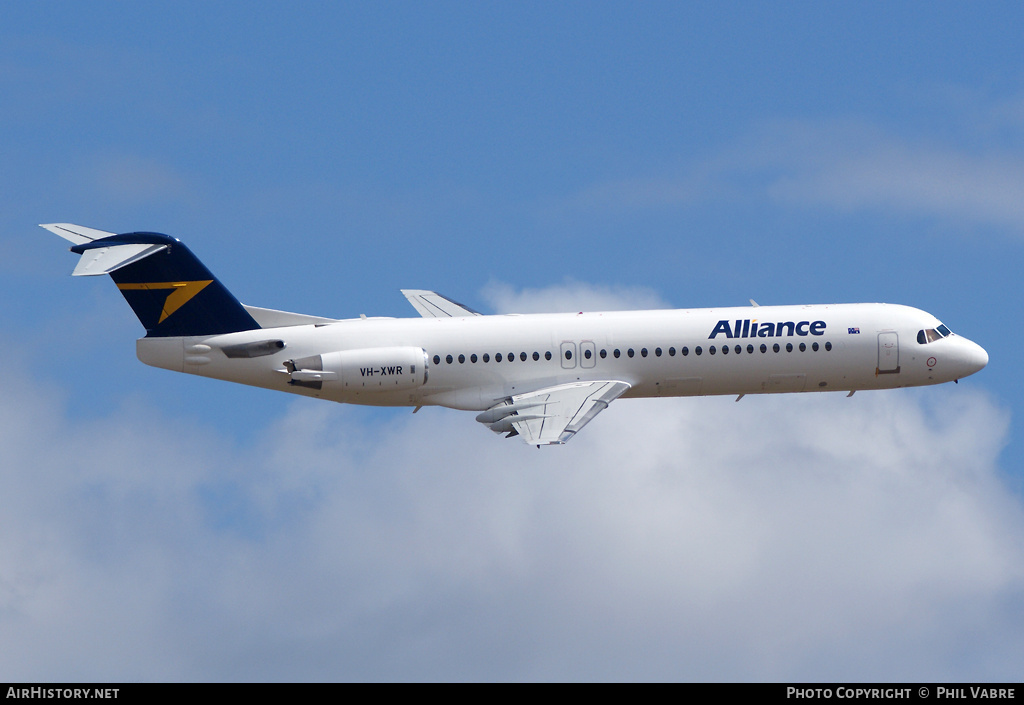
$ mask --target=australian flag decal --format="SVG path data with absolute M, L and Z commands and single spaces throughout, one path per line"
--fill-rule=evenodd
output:
M 859 327 L 851 327 L 849 328 L 848 329 L 848 334 L 858 334 L 861 332 L 860 331 Z

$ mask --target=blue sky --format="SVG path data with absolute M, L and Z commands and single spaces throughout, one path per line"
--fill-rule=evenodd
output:
M 1024 528 L 1019 356 L 1024 338 L 1013 318 L 1024 238 L 1024 81 L 1018 5 L 922 3 L 515 3 L 301 3 L 252 3 L 60 3 L 0 5 L 0 208 L 4 419 L 0 442 L 0 639 L 21 655 L 0 667 L 4 679 L 818 679 L 1017 679 L 1024 654 Z M 244 303 L 330 316 L 414 315 L 398 288 L 434 288 L 483 311 L 595 308 L 890 301 L 924 308 L 990 351 L 989 367 L 955 387 L 863 395 L 622 402 L 567 447 L 532 452 L 490 436 L 466 414 L 341 408 L 146 368 L 133 357 L 139 325 L 110 282 L 68 278 L 76 258 L 38 223 L 58 220 L 114 231 L 155 230 L 182 238 Z

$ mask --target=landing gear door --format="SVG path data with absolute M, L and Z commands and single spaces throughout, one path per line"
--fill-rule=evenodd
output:
M 894 374 L 900 372 L 899 358 L 898 335 L 896 332 L 884 332 L 878 334 L 878 365 L 876 369 L 876 374 Z
M 571 369 L 576 367 L 576 347 L 575 343 L 568 341 L 561 343 L 560 356 L 562 369 Z

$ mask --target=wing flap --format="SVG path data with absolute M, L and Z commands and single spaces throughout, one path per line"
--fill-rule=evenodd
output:
M 480 415 L 478 419 L 497 432 L 505 432 L 514 429 L 525 442 L 532 445 L 564 444 L 611 403 L 630 388 L 629 384 L 621 381 L 607 380 L 564 384 L 514 396 Z

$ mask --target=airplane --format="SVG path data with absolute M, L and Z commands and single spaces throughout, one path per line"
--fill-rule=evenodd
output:
M 930 313 L 907 306 L 881 303 L 763 306 L 670 310 L 484 315 L 430 290 L 401 290 L 421 317 L 335 319 L 242 305 L 179 239 L 153 232 L 113 233 L 66 223 L 40 225 L 72 243 L 71 251 L 81 256 L 72 276 L 110 276 L 147 331 L 137 342 L 137 357 L 146 365 L 343 403 L 389 406 L 438 406 L 478 412 L 475 419 L 493 431 L 538 446 L 565 443 L 617 398 L 735 395 L 785 393 L 887 389 L 955 382 L 984 368 L 989 358 L 982 346 L 954 333 Z

